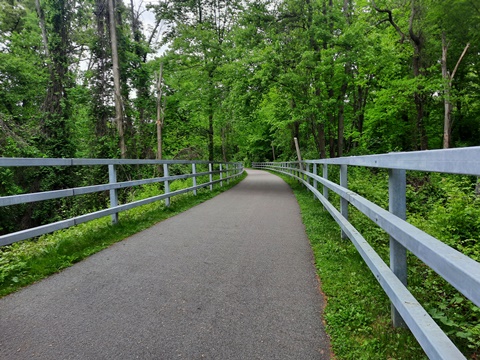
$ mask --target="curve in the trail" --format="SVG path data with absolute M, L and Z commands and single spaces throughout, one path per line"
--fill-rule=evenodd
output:
M 133 236 L 51 277 L 0 300 L 0 359 L 278 359 L 330 359 L 330 349 L 321 318 L 323 303 L 310 246 L 301 221 L 299 207 L 289 186 L 278 177 L 262 171 L 248 170 L 249 176 L 234 188 L 204 203 Z

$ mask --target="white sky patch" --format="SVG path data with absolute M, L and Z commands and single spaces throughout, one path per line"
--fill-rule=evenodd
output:
M 139 12 L 140 16 L 140 18 L 145 28 L 152 27 L 155 25 L 155 21 L 156 21 L 154 13 L 151 12 L 146 9 L 146 5 L 158 3 L 158 1 L 150 0 L 133 0 L 133 2 L 135 9 Z
M 146 9 L 147 4 L 157 4 L 160 2 L 157 0 L 133 0 L 133 4 L 136 11 L 139 13 L 140 19 L 143 25 L 143 32 L 146 39 L 149 39 L 154 28 L 156 24 L 156 19 L 154 13 Z M 164 45 L 160 47 L 157 45 L 161 42 L 162 32 L 163 34 L 162 28 L 164 28 L 163 24 L 160 24 L 160 26 L 157 30 L 157 34 L 155 34 L 151 44 L 152 48 L 157 50 L 154 54 L 149 54 L 148 58 L 151 59 L 161 56 L 168 49 L 168 45 Z M 130 0 L 123 0 L 129 2 L 124 5 L 130 6 Z

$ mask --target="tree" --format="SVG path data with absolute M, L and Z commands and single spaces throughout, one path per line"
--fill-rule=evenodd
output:
M 372 4 L 375 10 L 380 13 L 386 13 L 388 16 L 386 20 L 393 26 L 400 37 L 400 44 L 407 40 L 412 46 L 414 50 L 412 58 L 412 65 L 413 75 L 415 79 L 420 79 L 425 67 L 423 56 L 425 43 L 424 33 L 421 27 L 416 31 L 415 24 L 418 21 L 424 10 L 419 0 L 412 0 L 411 3 L 410 14 L 408 22 L 408 37 L 393 18 L 392 11 L 388 9 L 382 9 L 377 6 L 373 0 L 372 0 Z M 413 97 L 417 112 L 416 117 L 416 121 L 417 133 L 420 138 L 417 142 L 420 149 L 425 150 L 428 146 L 428 141 L 425 129 L 424 121 L 425 105 L 425 95 L 422 91 L 422 84 L 416 84 L 416 90 Z
M 164 1 L 155 7 L 157 19 L 162 19 L 171 26 L 167 38 L 172 40 L 170 55 L 177 64 L 177 70 L 190 73 L 195 72 L 194 81 L 198 81 L 197 86 L 199 97 L 202 103 L 202 107 L 197 107 L 196 116 L 198 120 L 202 119 L 207 123 L 203 130 L 207 139 L 208 156 L 209 160 L 214 160 L 214 136 L 215 104 L 218 100 L 222 91 L 218 78 L 218 70 L 224 59 L 223 54 L 225 46 L 224 41 L 236 18 L 238 3 L 229 1 L 214 1 L 207 0 L 203 1 L 178 3 L 174 1 Z
M 160 65 L 160 71 L 156 75 L 157 79 L 156 84 L 157 82 L 157 117 L 156 121 L 157 135 L 157 154 L 156 159 L 162 159 L 162 129 L 164 125 L 165 111 L 165 106 L 166 104 L 165 99 L 163 79 L 163 62 Z
M 468 49 L 470 45 L 468 42 L 466 45 L 456 64 L 454 69 L 452 73 L 449 72 L 447 62 L 448 45 L 445 38 L 445 34 L 442 32 L 442 77 L 443 75 L 445 89 L 444 90 L 444 102 L 445 106 L 444 125 L 443 148 L 450 148 L 451 124 L 451 116 L 452 110 L 451 93 L 452 83 L 459 66 Z
M 121 158 L 126 158 L 126 147 L 124 133 L 124 107 L 121 89 L 119 64 L 118 47 L 116 31 L 116 21 L 114 0 L 108 0 L 108 1 L 110 32 L 110 38 L 112 53 L 113 74 L 115 94 L 115 108 L 117 129 L 119 138 L 119 143 Z

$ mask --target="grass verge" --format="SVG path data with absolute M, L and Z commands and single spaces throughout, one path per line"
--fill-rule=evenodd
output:
M 318 200 L 304 187 L 292 179 L 281 176 L 292 188 L 299 204 L 304 225 L 314 253 L 317 271 L 322 283 L 322 289 L 327 299 L 327 303 L 324 313 L 326 324 L 326 330 L 330 337 L 333 351 L 337 359 L 428 359 L 409 329 L 394 329 L 391 324 L 390 315 L 390 304 L 388 298 L 353 245 L 349 240 L 342 240 L 340 236 L 340 228 Z
M 224 181 L 224 186 L 215 185 L 213 191 L 206 189 L 199 190 L 197 197 L 190 193 L 172 197 L 170 207 L 165 207 L 163 201 L 146 205 L 120 213 L 118 224 L 112 226 L 109 216 L 50 234 L 44 235 L 37 239 L 24 241 L 0 248 L 0 297 L 14 292 L 23 287 L 33 283 L 72 265 L 79 261 L 161 221 L 187 210 L 233 187 L 246 177 L 246 172 L 242 176 L 228 183 Z

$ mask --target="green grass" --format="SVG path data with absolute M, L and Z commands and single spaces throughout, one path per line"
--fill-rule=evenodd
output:
M 50 234 L 44 235 L 37 239 L 24 241 L 0 248 L 0 296 L 4 296 L 68 267 L 83 259 L 159 222 L 195 206 L 229 189 L 245 178 L 248 174 L 244 173 L 243 175 L 227 184 L 225 180 L 222 187 L 215 185 L 213 191 L 206 189 L 199 190 L 197 197 L 190 193 L 171 198 L 171 207 L 165 207 L 163 201 L 146 205 L 120 213 L 118 224 L 112 225 L 109 216 Z M 158 195 L 151 186 L 147 186 L 136 194 L 135 199 Z M 172 183 L 172 191 L 186 186 L 180 180 Z
M 301 209 L 302 218 L 313 249 L 318 273 L 321 280 L 322 290 L 326 296 L 327 302 L 324 314 L 327 332 L 330 336 L 333 351 L 337 359 L 426 359 L 427 357 L 410 331 L 406 329 L 394 329 L 391 324 L 390 315 L 390 304 L 388 298 L 353 245 L 349 240 L 342 240 L 340 236 L 340 228 L 318 200 L 314 199 L 312 194 L 294 180 L 282 177 L 292 187 Z

